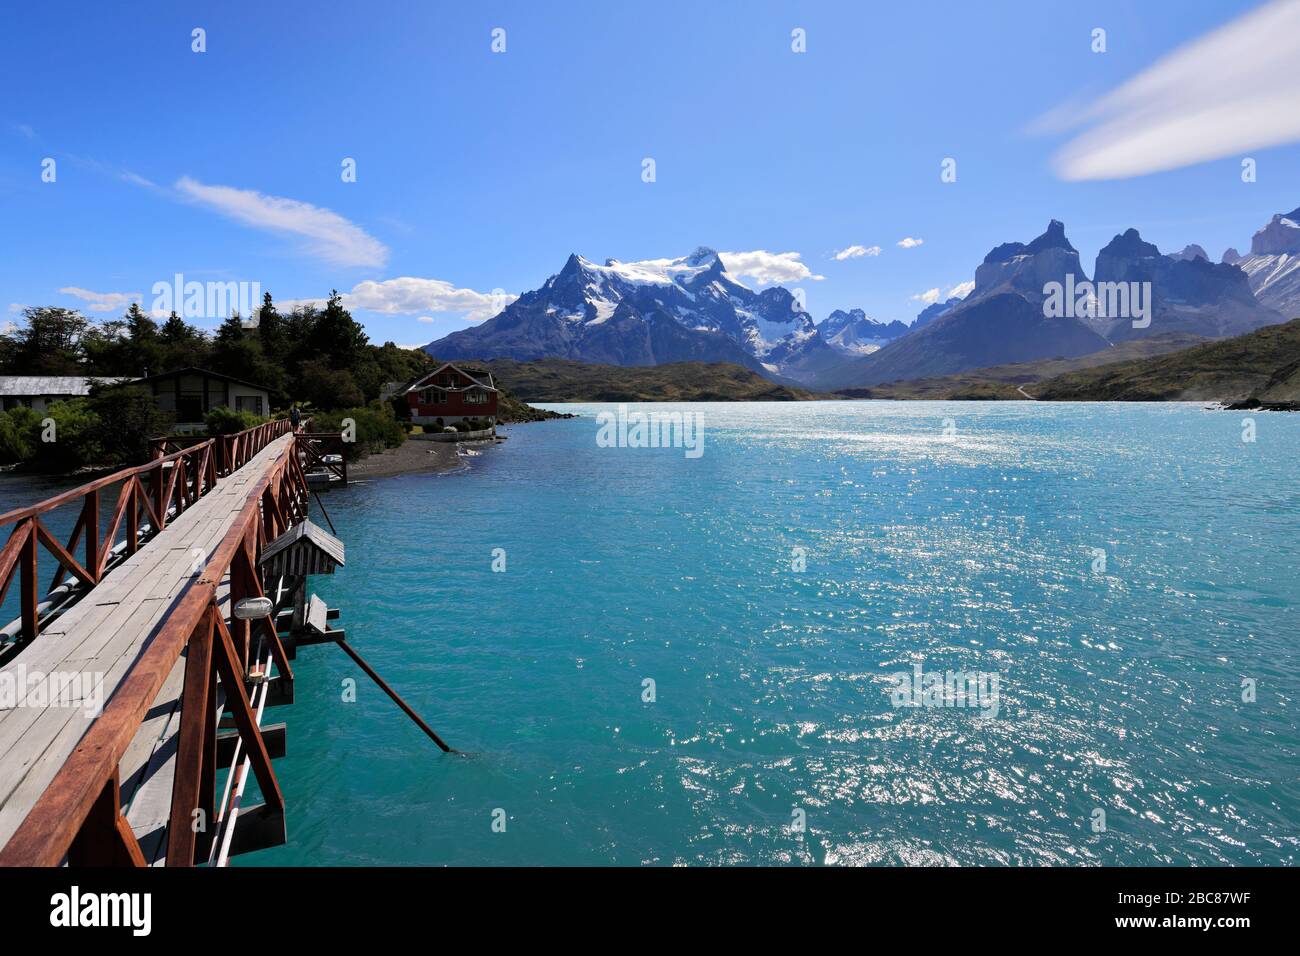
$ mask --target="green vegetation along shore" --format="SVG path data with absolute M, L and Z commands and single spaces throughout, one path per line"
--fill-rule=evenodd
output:
M 560 359 L 521 361 L 500 359 L 481 363 L 488 367 L 499 384 L 509 389 L 523 402 L 693 402 L 716 401 L 793 401 L 814 399 L 820 396 L 806 390 L 773 382 L 739 365 L 724 363 L 683 362 L 652 366 L 625 366 L 595 365 Z
M 1100 366 L 1059 375 L 1030 390 L 1037 399 L 1076 401 L 1210 401 L 1280 407 L 1288 407 L 1300 401 L 1300 318 L 1287 323 L 1264 327 L 1239 337 L 1209 342 L 1155 357 Z

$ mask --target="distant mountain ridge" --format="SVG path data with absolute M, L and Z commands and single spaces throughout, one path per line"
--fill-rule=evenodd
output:
M 1060 220 L 1052 220 L 1043 233 L 1028 243 L 1008 242 L 993 248 L 976 270 L 974 289 L 964 300 L 929 306 L 907 334 L 867 356 L 829 371 L 819 383 L 823 388 L 844 389 L 960 373 L 971 369 L 1052 358 L 1069 358 L 1097 352 L 1117 342 L 1159 334 L 1180 333 L 1214 338 L 1236 335 L 1280 321 L 1282 317 L 1256 300 L 1246 274 L 1235 266 L 1211 263 L 1192 246 L 1174 256 L 1164 255 L 1133 228 L 1115 236 L 1098 254 L 1093 278 L 1089 280 Z M 1134 314 L 1109 315 L 1095 294 L 1079 300 L 1084 308 L 1067 314 L 1051 315 L 1045 292 L 1053 283 L 1062 289 L 1085 288 L 1101 283 L 1150 283 L 1150 321 L 1145 325 Z
M 896 320 L 884 324 L 871 318 L 861 309 L 841 310 L 837 309 L 816 327 L 822 338 L 836 350 L 848 355 L 862 355 L 869 354 L 911 330 L 909 326 Z
M 722 256 L 705 246 L 682 258 L 596 264 L 575 253 L 538 289 L 525 293 L 486 323 L 450 334 L 424 348 L 444 359 L 564 359 L 608 365 L 647 366 L 677 362 L 723 362 L 742 366 L 777 382 L 824 390 L 867 387 L 889 382 L 950 375 L 977 368 L 1091 354 L 1125 341 L 1175 333 L 1210 338 L 1232 337 L 1300 314 L 1300 211 L 1275 215 L 1255 236 L 1249 257 L 1226 252 L 1223 263 L 1213 263 L 1195 243 L 1166 255 L 1132 228 L 1118 234 L 1099 252 L 1090 279 L 1060 220 L 1051 220 L 1043 233 L 1028 241 L 997 244 L 977 267 L 969 295 L 927 305 L 912 324 L 873 321 L 862 309 L 838 309 L 817 324 L 797 296 L 779 285 L 753 290 L 728 273 Z M 1086 288 L 1121 284 L 1150 291 L 1149 317 L 1108 309 L 1109 299 Z M 1058 313 L 1046 292 L 1056 286 L 1079 293 L 1078 306 Z

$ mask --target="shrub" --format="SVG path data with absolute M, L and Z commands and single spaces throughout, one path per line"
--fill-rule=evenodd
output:
M 235 410 L 222 406 L 210 410 L 205 416 L 205 422 L 208 434 L 212 436 L 232 434 L 252 428 L 267 420 L 249 412 Z
M 0 464 L 12 464 L 25 461 L 31 457 L 32 449 L 26 438 L 27 429 L 21 413 L 26 412 L 30 413 L 30 409 L 17 408 L 10 412 L 0 412 Z
M 51 403 L 44 414 L 28 410 L 23 427 L 23 440 L 32 448 L 29 460 L 34 467 L 43 470 L 68 472 L 88 465 L 104 463 L 105 458 L 102 441 L 103 431 L 99 417 L 91 410 L 85 398 Z M 46 420 L 53 420 L 51 425 L 46 425 Z
M 358 407 L 323 413 L 316 416 L 313 426 L 313 431 L 330 432 L 343 431 L 343 419 L 352 419 L 356 425 L 355 442 L 345 443 L 345 455 L 349 461 L 355 461 L 371 453 L 400 446 L 406 439 L 406 429 L 396 418 L 391 407 L 386 403 L 376 401 L 365 407 Z

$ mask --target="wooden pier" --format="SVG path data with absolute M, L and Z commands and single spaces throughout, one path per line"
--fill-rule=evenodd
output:
M 271 763 L 284 749 L 283 729 L 260 726 L 263 707 L 293 700 L 293 671 L 275 623 L 282 607 L 254 600 L 265 595 L 258 561 L 263 547 L 307 518 L 310 495 L 305 466 L 320 462 L 319 444 L 291 431 L 287 422 L 274 422 L 238 435 L 202 441 L 183 448 L 158 447 L 156 460 L 0 517 L 0 528 L 13 528 L 0 554 L 0 602 L 15 580 L 21 589 L 21 632 L 4 655 L 0 678 L 14 682 L 38 674 L 80 678 L 82 690 L 102 674 L 101 711 L 94 712 L 85 698 L 0 710 L 0 865 L 110 864 L 183 866 L 224 861 L 227 854 L 284 841 L 284 799 Z M 81 508 L 67 544 L 48 531 L 42 517 L 58 507 Z M 39 544 L 58 565 L 44 596 L 37 586 Z M 251 766 L 264 804 L 239 808 L 245 772 Z M 100 494 L 115 488 L 119 494 L 101 537 Z M 234 606 L 272 609 L 255 618 L 233 614 Z M 218 771 L 231 767 L 224 795 L 217 795 Z

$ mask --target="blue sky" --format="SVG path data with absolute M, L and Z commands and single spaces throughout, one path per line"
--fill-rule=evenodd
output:
M 514 294 L 539 286 L 574 250 L 595 261 L 683 256 L 701 244 L 726 252 L 753 252 L 751 284 L 784 275 L 819 321 L 834 308 L 862 307 L 876 318 L 912 320 L 925 292 L 966 282 L 992 245 L 1031 238 L 1059 217 L 1090 271 L 1097 249 L 1130 225 L 1167 251 L 1197 241 L 1217 260 L 1228 244 L 1243 249 L 1272 214 L 1300 206 L 1300 150 L 1234 128 L 1219 155 L 1197 161 L 1191 144 L 1169 147 L 1174 168 L 1134 175 L 1124 164 L 1162 151 L 1136 140 L 1087 148 L 1073 171 L 1121 168 L 1107 178 L 1072 180 L 1068 145 L 1078 130 L 1042 132 L 1044 116 L 1079 117 L 1164 57 L 1260 5 L 1227 0 L 1134 3 L 671 3 L 223 3 L 23 4 L 9 7 L 0 41 L 0 208 L 4 209 L 0 305 L 75 305 L 100 318 L 119 314 L 125 299 L 181 272 L 187 280 L 256 281 L 279 300 L 313 299 L 339 288 L 377 341 L 424 343 L 487 314 L 496 288 Z M 1228 97 L 1224 112 L 1260 125 L 1245 97 L 1268 82 L 1266 55 L 1255 74 L 1219 81 L 1208 53 L 1195 72 L 1214 82 L 1199 91 L 1174 69 L 1158 109 L 1177 111 L 1198 97 Z M 1189 140 L 1214 144 L 1218 127 L 1203 117 Z M 1257 182 L 1242 183 L 1241 157 L 1257 160 Z M 955 158 L 957 182 L 940 182 L 940 163 Z M 880 252 L 839 260 L 832 255 L 853 245 Z M 492 29 L 505 29 L 506 52 L 492 53 Z M 791 51 L 793 29 L 806 30 L 806 53 Z M 1090 50 L 1096 27 L 1106 29 L 1106 53 Z M 191 51 L 195 27 L 206 30 L 206 53 Z M 356 182 L 341 181 L 343 159 L 356 160 Z M 55 182 L 40 179 L 46 157 L 57 162 Z M 642 182 L 642 162 L 654 158 L 656 181 Z

